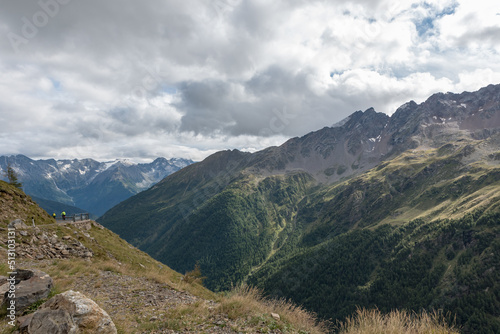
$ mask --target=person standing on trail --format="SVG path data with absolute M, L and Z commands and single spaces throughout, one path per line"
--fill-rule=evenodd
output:
M 54 212 L 53 215 L 52 215 L 55 220 L 56 218 L 56 214 Z
M 63 211 L 61 215 L 63 220 L 65 220 L 66 215 L 67 214 Z

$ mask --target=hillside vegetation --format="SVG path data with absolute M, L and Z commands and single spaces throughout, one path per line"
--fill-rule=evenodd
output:
M 464 151 L 473 152 L 473 147 L 459 145 L 432 150 L 409 152 L 356 178 L 315 192 L 299 204 L 294 221 L 296 230 L 288 239 L 288 243 L 278 251 L 248 279 L 249 283 L 256 284 L 272 295 L 285 296 L 326 318 L 344 319 L 355 311 L 357 307 L 377 307 L 384 313 L 396 308 L 409 310 L 442 309 L 455 315 L 458 323 L 464 327 L 464 332 L 477 333 L 497 333 L 500 329 L 500 271 L 500 170 L 495 161 L 484 161 L 473 166 L 463 164 L 467 157 Z
M 56 281 L 52 295 L 72 289 L 83 293 L 94 300 L 109 314 L 116 325 L 119 333 L 170 333 L 174 332 L 247 333 L 265 332 L 282 333 L 326 333 L 326 326 L 318 322 L 313 314 L 289 302 L 265 299 L 258 290 L 242 287 L 225 294 L 216 294 L 203 287 L 201 276 L 192 271 L 182 276 L 126 242 L 114 233 L 91 221 L 65 225 L 57 224 L 27 196 L 20 190 L 0 180 L 1 197 L 0 210 L 2 217 L 0 228 L 5 235 L 0 236 L 0 247 L 4 249 L 0 254 L 0 275 L 5 275 L 8 271 L 6 255 L 6 223 L 18 218 L 30 223 L 33 217 L 36 226 L 18 230 L 16 240 L 17 268 L 37 268 L 49 274 Z M 91 257 L 82 258 L 75 256 L 60 257 L 54 251 L 51 255 L 52 240 L 84 247 L 92 253 Z M 4 333 L 12 333 L 12 328 L 2 316 L 0 330 Z M 41 302 L 29 308 L 29 312 L 35 311 Z
M 21 190 L 8 184 L 7 182 L 0 180 L 0 222 L 4 225 L 8 224 L 15 216 L 15 219 L 23 219 L 30 225 L 32 218 L 36 218 L 38 224 L 47 224 L 53 222 L 52 218 L 42 209 L 28 196 Z
M 7 221 L 26 216 L 35 221 L 36 228 L 30 227 L 17 234 L 17 254 L 23 254 L 28 249 L 46 248 L 47 243 L 33 240 L 54 239 L 80 243 L 94 254 L 91 259 L 84 259 L 76 257 L 31 259 L 20 255 L 16 260 L 19 268 L 41 269 L 55 280 L 55 286 L 50 296 L 69 290 L 79 291 L 92 298 L 109 314 L 116 325 L 119 333 L 197 333 L 201 332 L 220 333 L 324 333 L 335 328 L 325 323 L 317 321 L 315 315 L 284 299 L 267 299 L 258 289 L 242 285 L 225 294 L 215 294 L 201 286 L 201 274 L 195 270 L 189 272 L 184 276 L 170 269 L 129 244 L 110 231 L 93 222 L 84 222 L 65 225 L 57 224 L 27 196 L 20 190 L 0 180 L 1 194 L 0 211 L 3 215 L 0 229 L 5 231 Z M 442 318 L 424 315 L 420 318 L 410 317 L 406 313 L 392 312 L 386 316 L 374 312 L 363 311 L 336 327 L 341 333 L 350 334 L 392 333 L 414 333 L 433 333 L 454 334 L 458 333 L 453 327 L 449 327 Z M 0 253 L 0 274 L 6 275 L 8 271 L 5 251 Z M 0 327 L 1 333 L 11 333 L 13 329 L 7 322 L 7 318 L 1 318 Z M 35 312 L 43 300 L 29 307 L 28 312 Z M 4 235 L 0 247 L 6 247 Z

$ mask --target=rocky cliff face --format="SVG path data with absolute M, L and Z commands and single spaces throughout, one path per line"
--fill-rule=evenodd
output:
M 485 139 L 497 132 L 500 127 L 500 85 L 491 85 L 476 92 L 465 92 L 460 94 L 446 93 L 439 93 L 432 96 L 423 103 L 419 105 L 412 101 L 400 107 L 392 116 L 388 125 L 382 136 L 387 142 L 398 153 L 408 149 L 420 146 L 438 147 L 450 141 L 455 141 L 463 139 Z
M 299 138 L 292 138 L 279 147 L 269 148 L 255 154 L 252 171 L 269 175 L 283 174 L 292 171 L 302 170 L 309 173 L 318 181 L 322 183 L 331 183 L 366 170 L 376 165 L 387 152 L 386 148 L 380 145 L 381 135 L 389 120 L 388 116 L 382 113 L 378 113 L 371 107 L 364 112 L 358 111 L 351 115 L 341 126 L 333 127 L 327 127 Z

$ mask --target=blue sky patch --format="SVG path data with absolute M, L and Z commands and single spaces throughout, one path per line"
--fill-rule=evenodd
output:
M 57 80 L 56 80 L 53 78 L 49 78 L 52 83 L 53 86 L 55 90 L 59 91 L 60 89 L 61 91 L 61 82 Z
M 166 85 L 162 85 L 162 91 L 170 95 L 175 95 L 177 93 L 177 89 L 175 87 Z
M 414 21 L 417 31 L 419 36 L 430 35 L 430 36 L 434 35 L 434 29 L 435 27 L 434 22 L 439 19 L 445 16 L 454 14 L 459 5 L 456 1 L 451 5 L 438 12 L 434 12 L 433 5 L 425 2 L 419 6 L 421 6 L 427 9 L 430 9 L 431 15 L 428 16 L 418 21 Z M 419 7 L 414 5 L 412 7 L 414 8 Z

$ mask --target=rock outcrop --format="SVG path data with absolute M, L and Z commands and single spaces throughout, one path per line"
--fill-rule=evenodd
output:
M 88 259 L 94 256 L 93 251 L 85 246 L 81 241 L 96 242 L 87 232 L 94 226 L 100 228 L 104 228 L 96 222 L 83 222 L 81 223 L 70 223 L 80 231 L 72 231 L 71 235 L 66 235 L 62 237 L 58 237 L 55 233 L 44 230 L 43 225 L 32 228 L 28 227 L 24 229 L 16 228 L 17 245 L 16 250 L 16 256 L 20 258 L 25 258 L 35 260 L 65 258 L 81 258 Z M 7 243 L 6 234 L 0 236 L 0 243 Z
M 108 314 L 93 301 L 81 293 L 70 290 L 61 294 L 55 296 L 45 303 L 33 314 L 20 320 L 20 332 L 32 334 L 63 333 L 69 333 L 76 334 L 83 333 L 112 334 L 117 333 L 116 327 Z
M 15 314 L 22 314 L 26 308 L 38 301 L 48 297 L 53 286 L 53 280 L 49 275 L 39 270 L 33 270 L 15 269 L 16 274 L 12 276 L 15 277 Z M 10 299 L 8 297 L 9 286 L 10 282 L 7 282 L 0 287 L 0 289 L 3 293 L 3 300 L 2 305 L 6 305 L 10 303 Z
M 8 228 L 23 229 L 29 228 L 28 227 L 24 222 L 22 219 L 16 219 L 8 224 Z

